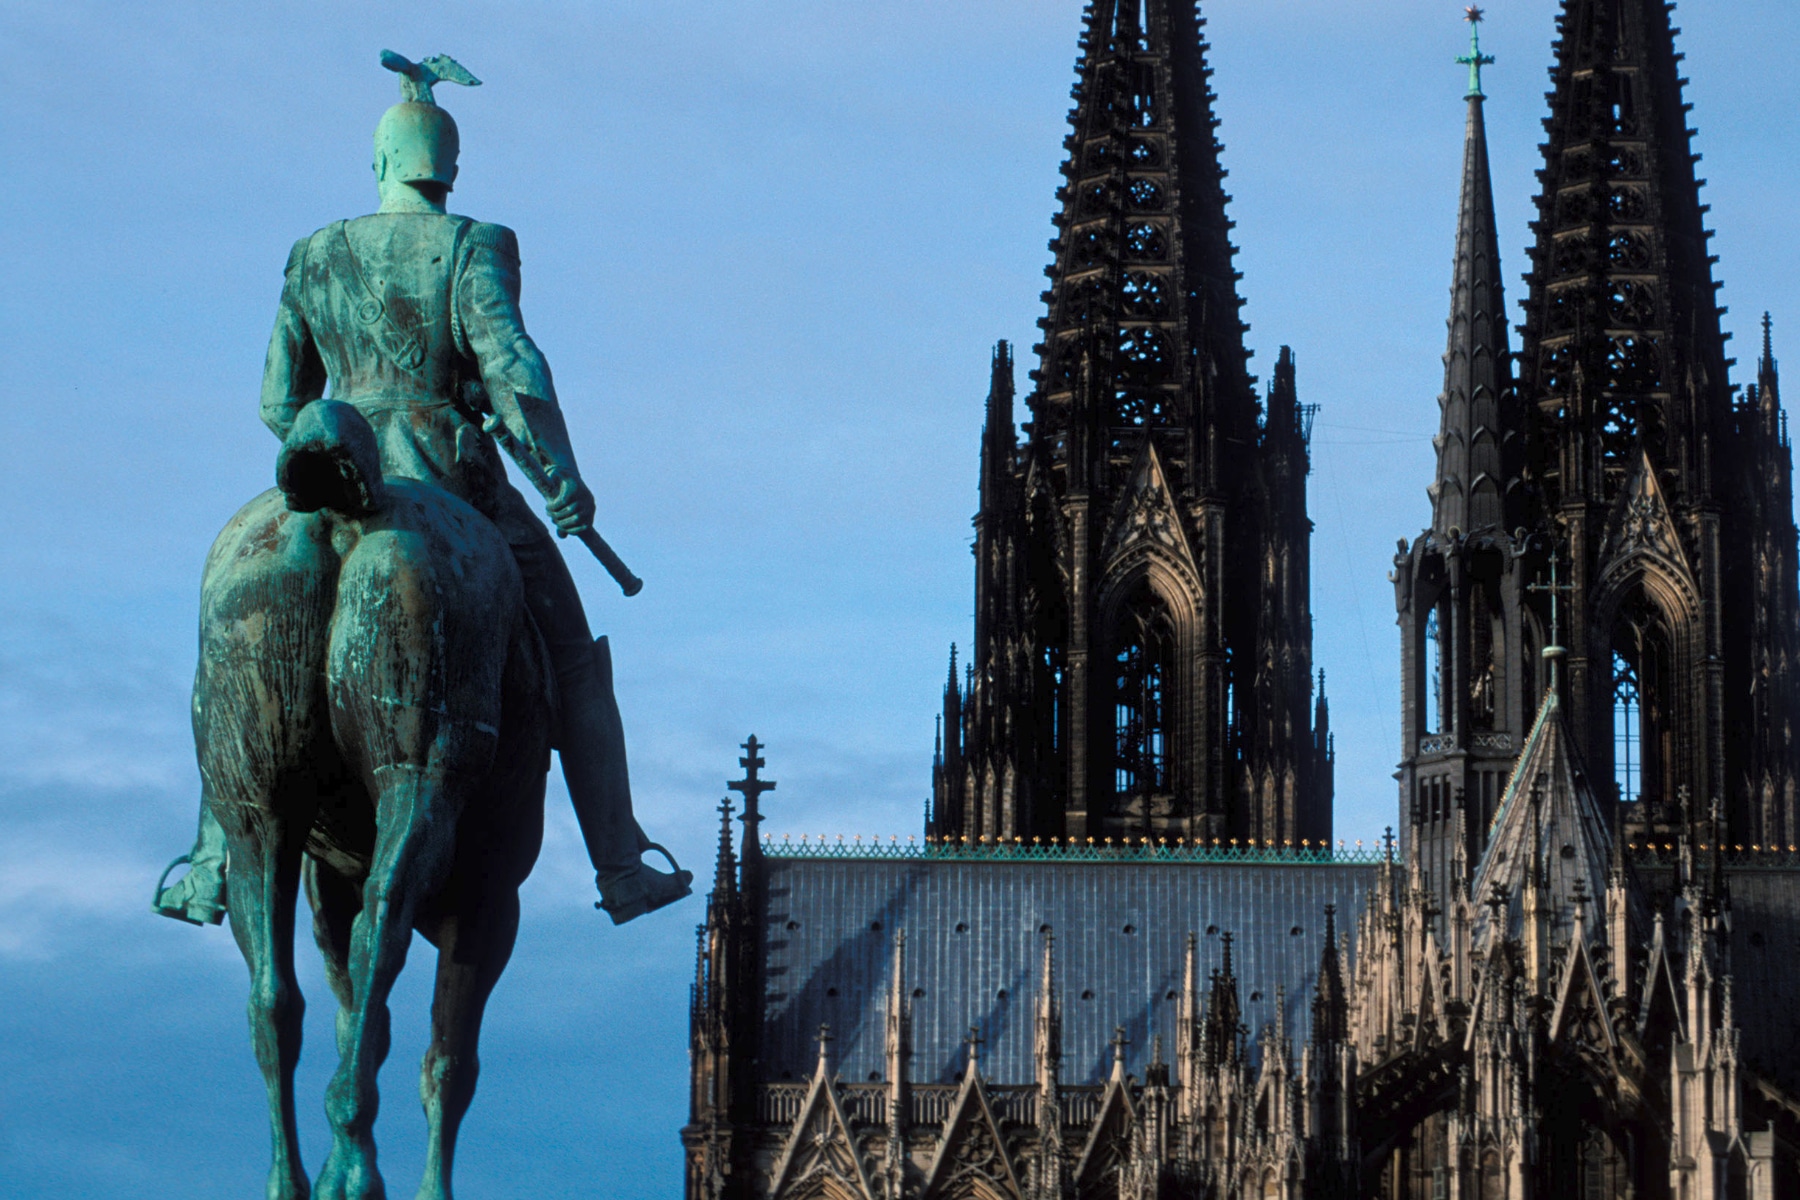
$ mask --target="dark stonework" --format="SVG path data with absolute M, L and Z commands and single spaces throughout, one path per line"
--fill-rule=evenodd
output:
M 1394 559 L 1404 690 L 1400 834 L 1372 852 L 1330 844 L 1331 757 L 1323 701 L 1310 697 L 1305 410 L 1285 350 L 1260 408 L 1248 378 L 1198 18 L 1188 0 L 1093 1 L 1088 5 L 1044 331 L 1022 444 L 1013 433 L 1011 349 L 996 352 L 981 454 L 974 652 L 963 677 L 952 660 L 925 844 L 756 845 L 752 810 L 740 865 L 726 825 L 697 964 L 687 1186 L 689 1200 L 1254 1200 L 1367 1197 L 1389 1200 L 1765 1200 L 1800 1195 L 1800 881 L 1792 738 L 1799 610 L 1789 448 L 1767 328 L 1755 386 L 1737 397 L 1729 383 L 1667 7 L 1658 0 L 1564 0 L 1526 326 L 1511 354 L 1488 166 L 1479 41 L 1470 50 L 1462 195 L 1429 527 Z

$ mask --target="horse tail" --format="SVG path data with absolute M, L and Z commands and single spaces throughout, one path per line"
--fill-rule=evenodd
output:
M 369 516 L 386 506 L 386 494 L 375 435 L 367 420 L 351 405 L 342 401 L 316 400 L 302 408 L 282 447 L 277 462 L 277 482 L 291 511 L 309 513 L 325 509 L 350 517 Z

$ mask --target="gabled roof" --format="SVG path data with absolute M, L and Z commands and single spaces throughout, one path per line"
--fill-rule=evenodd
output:
M 1476 945 L 1485 948 L 1495 936 L 1493 910 L 1489 903 L 1497 887 L 1506 898 L 1504 938 L 1520 938 L 1524 921 L 1522 897 L 1529 877 L 1534 877 L 1550 910 L 1552 942 L 1566 942 L 1573 928 L 1574 907 L 1570 900 L 1579 885 L 1593 904 L 1601 901 L 1607 885 L 1612 845 L 1610 829 L 1583 769 L 1558 696 L 1553 690 L 1546 696 L 1496 813 L 1471 895 L 1478 907 L 1475 929 Z
M 1065 1086 L 1104 1086 L 1112 1064 L 1111 1035 L 1120 1024 L 1127 1030 L 1126 1071 L 1144 1077 L 1154 1034 L 1176 1035 L 1188 934 L 1197 938 L 1197 990 L 1205 992 L 1210 971 L 1222 963 L 1224 934 L 1233 934 L 1233 969 L 1241 1012 L 1233 1021 L 1255 1029 L 1273 1021 L 1277 988 L 1285 986 L 1286 1020 L 1297 1045 L 1309 1037 L 1326 905 L 1342 913 L 1362 911 L 1376 866 L 1144 863 L 984 862 L 768 857 L 769 919 L 761 930 L 766 968 L 760 1082 L 804 1081 L 812 1075 L 819 1024 L 831 1024 L 835 1067 L 847 1081 L 886 1071 L 886 999 L 892 980 L 892 937 L 907 931 L 905 994 L 908 999 L 914 1084 L 956 1084 L 964 1074 L 968 1028 L 982 1027 L 984 1078 L 1010 1087 L 1036 1081 L 1035 1018 L 1046 931 L 1054 931 L 1061 1021 L 1061 1080 Z

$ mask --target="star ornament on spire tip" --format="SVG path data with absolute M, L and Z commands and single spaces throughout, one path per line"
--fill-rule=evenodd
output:
M 1481 80 L 1481 67 L 1495 63 L 1493 56 L 1482 53 L 1479 40 L 1479 27 L 1484 18 L 1484 12 L 1479 6 L 1470 5 L 1465 8 L 1465 20 L 1471 27 L 1471 45 L 1469 54 L 1458 58 L 1457 63 L 1470 67 L 1470 80 L 1466 99 L 1484 98 Z

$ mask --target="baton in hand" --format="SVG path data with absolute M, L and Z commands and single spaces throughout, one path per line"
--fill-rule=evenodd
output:
M 496 414 L 489 414 L 483 422 L 483 429 L 492 436 L 547 501 L 552 501 L 561 493 L 545 466 L 520 445 Z M 587 547 L 620 587 L 626 597 L 634 596 L 643 589 L 643 581 L 633 573 L 600 534 L 591 526 L 575 536 Z

